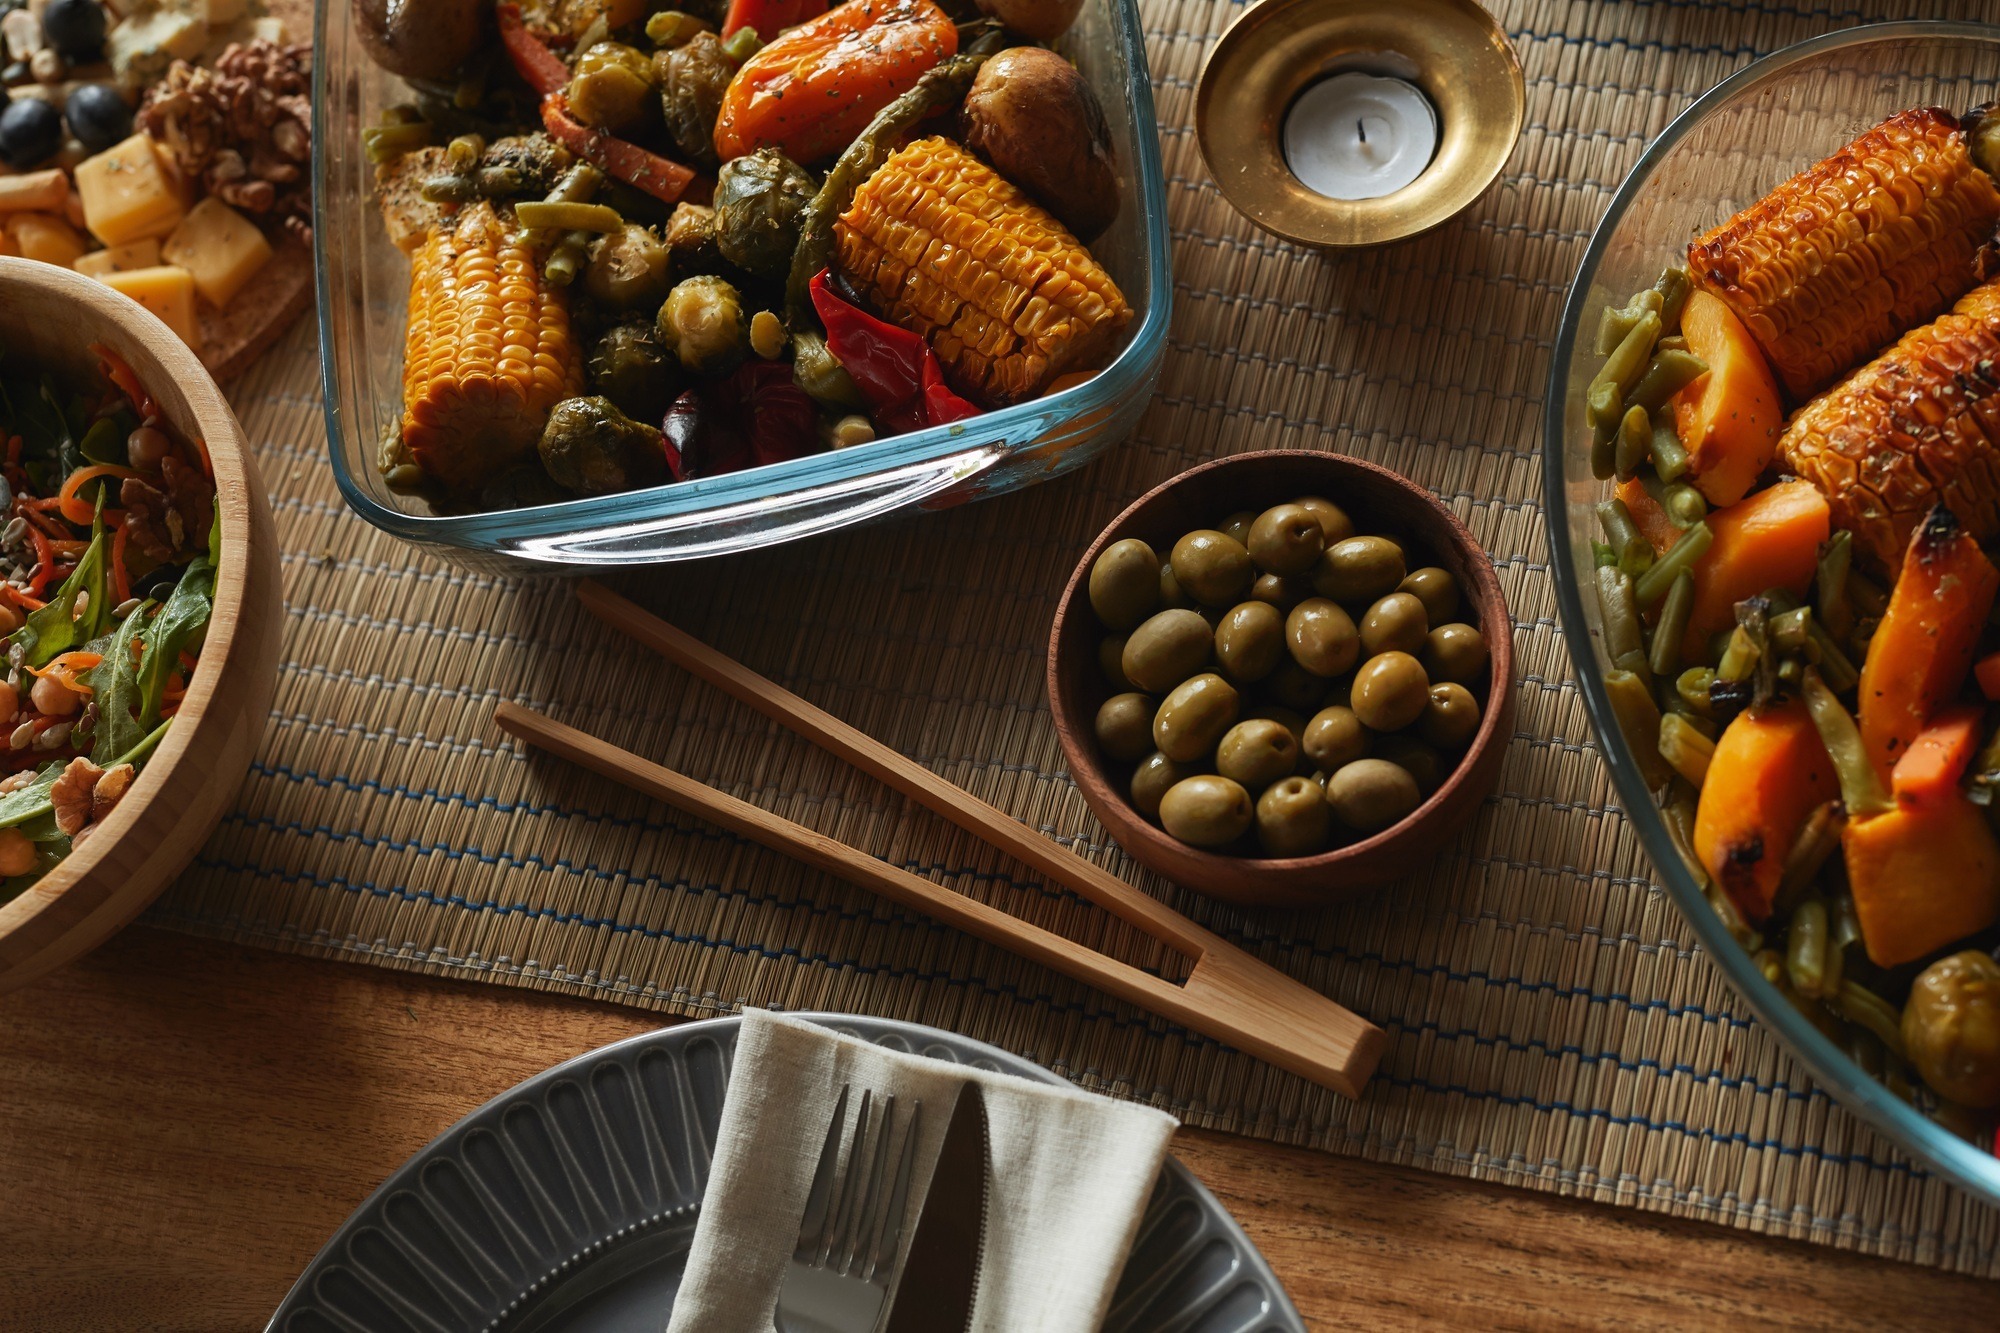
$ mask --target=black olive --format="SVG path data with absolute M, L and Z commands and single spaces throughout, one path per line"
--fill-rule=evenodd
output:
M 98 0 L 51 0 L 42 15 L 42 27 L 48 43 L 73 63 L 95 59 L 101 51 L 107 31 L 106 15 Z
M 38 98 L 23 97 L 10 101 L 0 112 L 0 161 L 18 170 L 25 170 L 36 166 L 56 153 L 62 143 L 62 117 L 53 105 Z
M 69 96 L 65 110 L 71 133 L 92 153 L 103 152 L 130 137 L 133 131 L 134 119 L 132 110 L 115 88 L 105 82 L 79 85 Z

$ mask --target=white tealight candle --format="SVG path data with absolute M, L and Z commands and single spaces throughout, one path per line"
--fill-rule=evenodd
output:
M 1315 192 L 1336 199 L 1361 200 L 1386 196 L 1414 182 L 1429 165 L 1438 144 L 1438 119 L 1433 105 L 1415 85 L 1402 80 L 1355 72 L 1333 75 L 1301 93 L 1285 120 L 1282 139 L 1286 163 L 1301 182 Z

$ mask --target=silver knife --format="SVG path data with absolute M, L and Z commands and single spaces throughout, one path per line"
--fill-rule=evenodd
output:
M 988 1124 L 980 1085 L 969 1081 L 960 1087 L 905 1262 L 902 1276 L 883 1333 L 965 1333 L 970 1327 L 983 1249 L 989 1195 Z

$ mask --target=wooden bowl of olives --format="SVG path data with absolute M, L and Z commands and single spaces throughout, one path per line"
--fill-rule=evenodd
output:
M 1062 595 L 1051 632 L 1047 687 L 1054 720 L 1073 778 L 1090 808 L 1135 859 L 1177 883 L 1238 906 L 1294 907 L 1324 904 L 1407 873 L 1433 857 L 1494 788 L 1513 725 L 1512 625 L 1490 560 L 1461 522 L 1423 488 L 1377 465 L 1327 452 L 1273 451 L 1236 455 L 1195 467 L 1148 493 L 1119 515 L 1084 554 Z

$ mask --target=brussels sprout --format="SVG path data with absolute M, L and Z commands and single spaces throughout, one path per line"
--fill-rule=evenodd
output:
M 668 220 L 665 230 L 666 243 L 672 255 L 674 273 L 682 278 L 702 274 L 722 274 L 727 266 L 717 244 L 715 210 L 709 206 L 683 202 L 677 205 Z
M 701 33 L 682 45 L 655 55 L 654 62 L 668 135 L 685 158 L 694 165 L 713 168 L 719 160 L 714 145 L 714 130 L 725 92 L 736 71 L 714 32 Z
M 600 41 L 585 51 L 578 61 L 566 94 L 570 109 L 583 124 L 616 132 L 636 124 L 646 113 L 656 80 L 654 63 L 636 49 L 616 42 Z
M 788 273 L 799 233 L 799 217 L 819 188 L 808 173 L 775 148 L 764 148 L 721 166 L 714 194 L 717 241 L 724 256 L 753 275 L 780 280 Z
M 586 292 L 598 301 L 620 309 L 657 306 L 671 288 L 670 253 L 665 243 L 647 227 L 628 224 L 618 232 L 607 234 L 594 245 L 584 282 Z
M 663 343 L 677 355 L 683 367 L 696 374 L 712 377 L 724 376 L 741 362 L 745 354 L 747 320 L 737 288 L 722 278 L 705 275 L 686 279 L 674 287 L 658 312 L 657 327 Z
M 662 344 L 651 324 L 635 321 L 613 326 L 594 344 L 587 363 L 592 387 L 634 419 L 651 422 L 661 420 L 680 388 L 681 372 L 677 362 Z
M 666 463 L 662 433 L 657 428 L 628 418 L 608 397 L 581 397 L 564 400 L 554 408 L 539 443 L 539 454 L 550 477 L 569 490 L 586 495 L 608 494 L 654 483 L 663 477 Z

